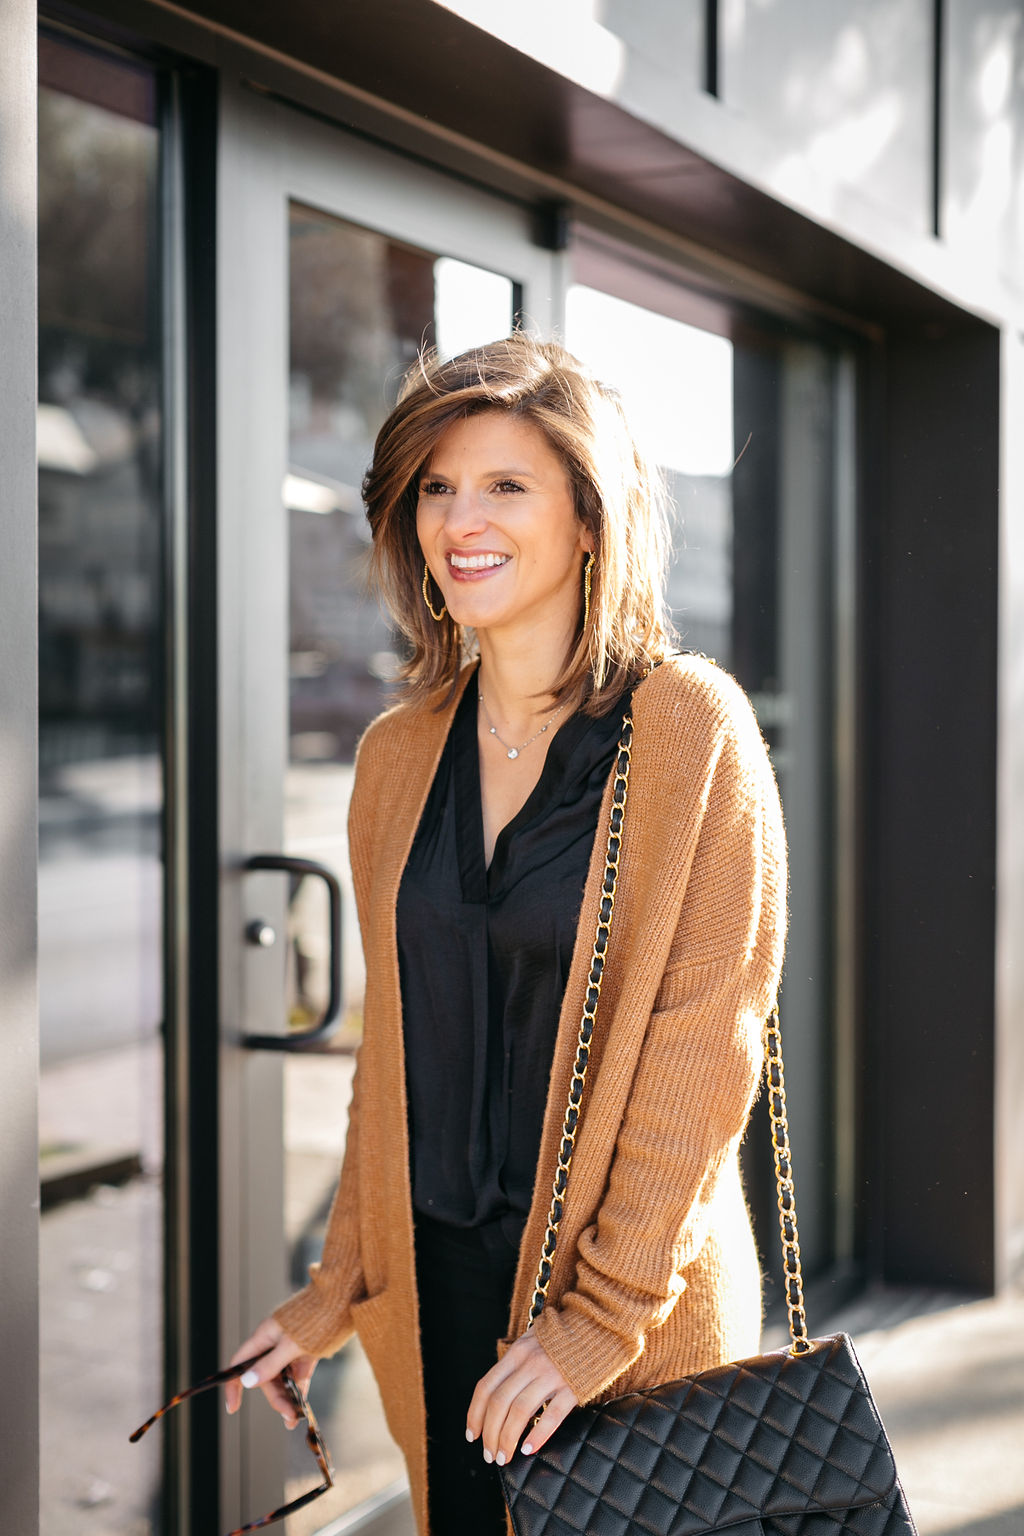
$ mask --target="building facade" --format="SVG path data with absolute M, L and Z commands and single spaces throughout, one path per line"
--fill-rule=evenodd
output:
M 340 1151 L 361 1005 L 360 951 L 346 879 L 345 815 L 356 737 L 388 696 L 400 655 L 395 635 L 366 592 L 360 477 L 400 376 L 425 342 L 451 353 L 522 326 L 563 340 L 623 391 L 677 506 L 669 596 L 681 644 L 718 657 L 751 694 L 779 776 L 791 845 L 791 937 L 782 999 L 805 1265 L 817 1311 L 874 1282 L 986 1294 L 1024 1281 L 1024 606 L 1024 9 L 1018 0 L 706 0 L 521 0 L 392 0 L 337 6 L 99 0 L 75 6 L 0 0 L 0 438 L 4 466 L 0 586 L 0 1095 L 4 1349 L 20 1402 L 1 1443 L 4 1530 L 207 1534 L 235 1526 L 310 1485 L 313 1470 L 257 1403 L 230 1422 L 204 1397 L 132 1448 L 126 1436 L 174 1389 L 213 1370 L 314 1259 Z M 296 1532 L 407 1531 L 401 1469 L 357 1348 L 316 1375 L 317 1406 L 339 1465 L 339 1487 L 288 1526 Z M 771 1307 L 777 1297 L 765 1129 L 755 1116 L 746 1168 Z M 301 1038 L 331 1014 L 340 1026 L 325 1042 Z

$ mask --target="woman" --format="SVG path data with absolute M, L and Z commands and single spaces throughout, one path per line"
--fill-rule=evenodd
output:
M 350 816 L 351 860 L 367 966 L 365 1020 L 344 1163 L 320 1263 L 307 1286 L 259 1327 L 234 1358 L 269 1351 L 241 1385 L 259 1385 L 289 1423 L 295 1414 L 276 1377 L 287 1363 L 304 1386 L 316 1362 L 358 1331 L 379 1382 L 390 1427 L 406 1456 L 419 1529 L 433 1536 L 505 1530 L 496 1474 L 532 1423 L 524 1449 L 538 1450 L 572 1407 L 757 1351 L 761 1283 L 736 1158 L 761 1067 L 762 1025 L 777 992 L 785 928 L 785 849 L 776 786 L 752 711 L 734 681 L 704 658 L 672 655 L 661 593 L 667 542 L 661 500 L 614 396 L 562 349 L 517 335 L 451 361 L 423 360 L 380 433 L 364 487 L 379 587 L 411 646 L 408 697 L 372 724 L 360 744 Z M 616 747 L 627 710 L 635 727 L 618 893 L 580 1132 L 546 1307 L 532 1329 L 527 1326 L 598 909 Z

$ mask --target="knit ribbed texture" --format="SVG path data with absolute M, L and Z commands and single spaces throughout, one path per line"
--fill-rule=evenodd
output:
M 776 786 L 751 708 L 732 678 L 704 658 L 678 657 L 658 668 L 634 693 L 635 734 L 619 885 L 582 1118 L 548 1300 L 534 1331 L 582 1401 L 612 1395 L 757 1351 L 761 1284 L 736 1159 L 763 1060 L 763 1022 L 775 998 L 784 945 L 786 878 L 784 833 Z M 276 1313 L 284 1329 L 314 1355 L 334 1353 L 356 1327 L 378 1378 L 390 1429 L 406 1455 L 419 1529 L 427 1533 L 425 1421 L 419 1351 L 395 904 L 401 876 L 458 699 L 436 713 L 429 705 L 399 706 L 372 724 L 360 744 L 349 826 L 353 876 L 367 965 L 365 1023 L 341 1182 L 330 1217 L 322 1262 L 312 1270 L 310 1284 Z M 556 1043 L 534 1197 L 523 1241 L 510 1318 L 509 1340 L 524 1331 L 542 1241 L 597 914 L 611 787 L 601 813 Z

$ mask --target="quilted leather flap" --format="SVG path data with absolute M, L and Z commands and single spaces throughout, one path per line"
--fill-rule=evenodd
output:
M 514 1507 L 519 1470 L 528 1459 L 535 1462 L 524 1497 L 551 1510 L 566 1503 L 627 1513 L 639 1529 L 676 1536 L 697 1536 L 747 1521 L 853 1509 L 878 1502 L 893 1490 L 897 1476 L 893 1456 L 849 1337 L 841 1335 L 816 1340 L 802 1356 L 782 1351 L 708 1370 L 677 1382 L 622 1397 L 573 1414 L 574 1430 L 553 1439 L 532 1458 L 514 1457 L 505 1480 Z

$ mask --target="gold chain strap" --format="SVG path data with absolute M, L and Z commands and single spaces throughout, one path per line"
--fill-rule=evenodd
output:
M 776 1005 L 766 1023 L 765 1051 L 769 1109 L 772 1136 L 787 1309 L 792 1342 L 791 1353 L 805 1353 L 809 1347 L 806 1315 L 804 1306 L 801 1262 L 789 1139 L 779 1014 Z
M 545 1302 L 552 1273 L 552 1265 L 578 1126 L 591 1042 L 614 909 L 623 821 L 627 796 L 633 729 L 632 716 L 627 714 L 624 719 L 617 755 L 602 894 L 585 1000 L 563 1125 L 552 1197 L 527 1328 L 532 1327 Z
M 614 909 L 631 755 L 633 720 L 627 714 L 618 748 L 602 894 L 585 1001 L 580 1025 L 545 1236 L 531 1303 L 528 1329 L 533 1326 L 545 1303 L 553 1271 L 553 1261 L 578 1128 L 583 1094 Z M 765 1058 L 787 1305 L 792 1354 L 804 1353 L 810 1348 L 803 1294 L 802 1273 L 789 1140 L 779 1014 L 776 1006 L 766 1022 Z

